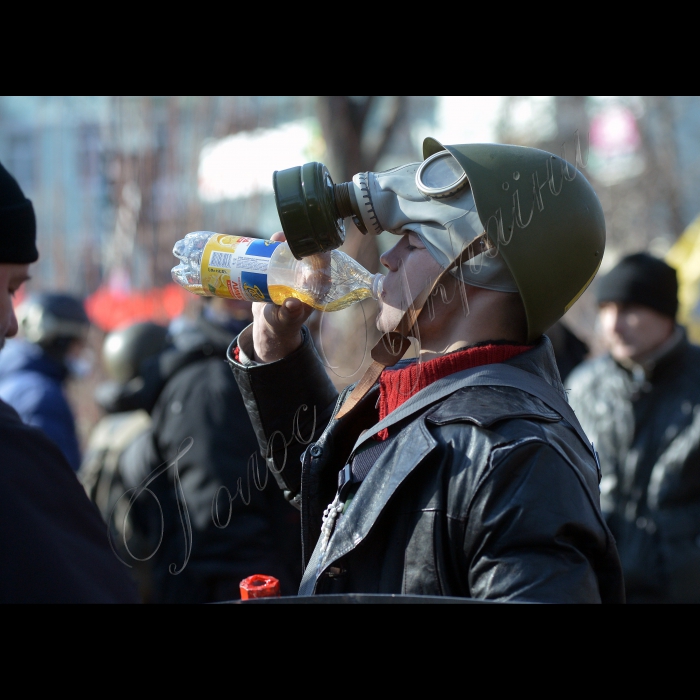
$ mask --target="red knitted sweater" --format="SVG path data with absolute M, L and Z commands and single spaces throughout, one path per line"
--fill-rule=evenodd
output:
M 469 348 L 451 353 L 426 362 L 417 362 L 400 369 L 386 368 L 380 376 L 379 420 L 382 420 L 412 396 L 439 379 L 460 371 L 484 365 L 503 362 L 532 348 L 528 346 L 510 345 L 487 345 Z M 377 433 L 376 439 L 385 440 L 388 436 L 388 428 Z

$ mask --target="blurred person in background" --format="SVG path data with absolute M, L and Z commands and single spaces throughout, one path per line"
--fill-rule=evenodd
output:
M 254 467 L 258 443 L 237 385 L 225 361 L 228 345 L 252 320 L 251 303 L 217 298 L 207 299 L 195 324 L 175 325 L 171 347 L 144 369 L 145 393 L 151 403 L 152 427 L 127 448 L 122 458 L 122 474 L 127 488 L 147 487 L 154 497 L 147 493 L 138 494 L 132 506 L 134 527 L 148 540 L 152 566 L 152 602 L 157 603 L 202 603 L 238 599 L 240 580 L 257 573 L 278 577 L 283 595 L 295 593 L 301 578 L 300 519 L 272 482 L 261 488 L 266 479 L 266 466 L 262 460 Z M 172 465 L 188 438 L 194 439 L 191 448 Z M 171 464 L 149 484 L 149 476 L 166 464 Z
M 90 323 L 81 301 L 67 294 L 42 293 L 30 296 L 16 309 L 21 338 L 8 342 L 0 360 L 0 397 L 17 411 L 24 422 L 40 429 L 57 444 L 74 470 L 78 470 L 81 458 L 74 416 L 64 392 L 64 385 L 69 377 L 81 377 L 87 375 L 91 369 L 85 355 L 86 342 Z
M 601 506 L 617 542 L 625 577 L 628 603 L 700 602 L 700 349 L 688 342 L 684 328 L 676 323 L 678 286 L 675 270 L 661 260 L 642 252 L 625 257 L 598 283 L 599 327 L 609 352 L 582 365 L 569 376 L 570 401 L 586 433 L 598 449 L 603 477 L 601 483 Z
M 113 544 L 124 561 L 129 557 L 124 545 L 140 559 L 147 557 L 145 544 L 134 529 L 128 508 L 129 499 L 123 497 L 126 490 L 122 475 L 122 458 L 124 450 L 150 428 L 151 420 L 148 412 L 152 407 L 152 397 L 156 388 L 146 389 L 146 379 L 153 376 L 153 362 L 168 346 L 168 330 L 163 326 L 150 322 L 138 322 L 112 332 L 105 337 L 102 349 L 102 364 L 110 379 L 99 385 L 95 393 L 95 400 L 105 413 L 104 417 L 96 424 L 91 434 L 79 473 L 79 477 L 89 497 L 97 506 L 111 533 Z M 147 561 L 134 560 L 132 571 L 140 589 L 142 598 L 146 603 L 150 598 L 150 567 Z
M 16 411 L 0 399 L 0 572 L 0 603 L 134 603 L 139 601 L 137 591 L 124 566 L 120 564 L 109 547 L 106 528 L 96 508 L 90 502 L 61 450 L 40 430 L 24 423 Z M 37 260 L 35 215 L 31 202 L 25 197 L 14 178 L 0 165 L 0 348 L 19 331 L 12 298 L 29 276 L 29 264 Z M 3 351 L 0 355 L 0 369 L 6 359 Z

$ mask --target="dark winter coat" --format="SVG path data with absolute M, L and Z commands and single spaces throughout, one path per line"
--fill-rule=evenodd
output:
M 57 445 L 75 472 L 79 469 L 81 458 L 74 417 L 63 390 L 63 385 L 69 373 L 65 366 L 47 354 L 40 346 L 19 340 L 10 340 L 0 354 L 0 398 L 10 405 L 17 411 L 24 422 L 40 429 Z
M 89 500 L 62 453 L 40 430 L 26 425 L 12 408 L 0 400 L 0 603 L 139 603 L 135 586 L 125 566 L 119 562 L 109 546 L 107 529 L 96 508 Z
M 153 602 L 194 603 L 239 599 L 239 581 L 253 574 L 271 575 L 279 579 L 283 593 L 295 592 L 301 576 L 300 523 L 299 514 L 289 507 L 271 479 L 267 479 L 265 463 L 257 458 L 257 442 L 239 391 L 225 360 L 227 348 L 235 334 L 200 318 L 195 328 L 176 338 L 177 346 L 158 360 L 162 383 L 152 409 L 152 426 L 121 457 L 122 476 L 129 487 L 144 485 L 160 465 L 171 465 L 148 486 L 158 501 L 145 492 L 137 499 L 134 522 L 150 538 L 152 557 Z M 188 437 L 193 440 L 190 450 L 174 463 L 188 443 Z M 163 523 L 161 527 L 159 503 L 163 510 Z
M 327 549 L 311 579 L 314 593 L 381 593 L 454 596 L 503 601 L 576 602 L 623 602 L 622 579 L 615 544 L 599 512 L 597 467 L 590 452 L 561 416 L 535 397 L 515 388 L 472 387 L 458 390 L 390 430 L 391 444 L 376 462 L 338 522 Z M 229 360 L 256 429 L 259 444 L 289 501 L 301 508 L 304 555 L 307 563 L 319 537 L 323 511 L 335 496 L 339 471 L 348 462 L 357 437 L 377 424 L 377 385 L 348 415 L 337 421 L 331 419 L 348 394 L 337 395 L 306 332 L 303 346 L 284 360 L 264 365 L 242 366 L 229 350 Z M 536 347 L 506 363 L 539 376 L 564 395 L 549 341 L 544 338 Z M 238 339 L 247 344 L 246 331 Z
M 606 355 L 587 362 L 575 370 L 569 378 L 570 400 L 582 425 L 599 452 L 603 478 L 601 484 L 601 506 L 609 525 L 617 540 L 630 602 L 700 602 L 700 347 L 689 344 L 684 335 L 647 373 L 640 367 L 626 369 Z

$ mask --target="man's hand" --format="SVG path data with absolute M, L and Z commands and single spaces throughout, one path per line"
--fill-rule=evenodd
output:
M 269 363 L 282 359 L 300 347 L 302 343 L 301 327 L 313 312 L 313 308 L 294 298 L 287 298 L 281 306 L 271 303 L 253 302 L 253 337 L 255 361 L 263 363 Z M 271 235 L 271 241 L 286 241 L 286 236 L 282 232 Z

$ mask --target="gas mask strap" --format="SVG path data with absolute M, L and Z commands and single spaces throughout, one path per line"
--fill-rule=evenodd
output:
M 449 272 L 491 247 L 485 231 L 463 249 L 460 253 L 440 274 L 431 285 L 427 285 L 417 296 L 406 311 L 393 331 L 383 334 L 370 353 L 373 361 L 335 416 L 336 421 L 348 414 L 372 388 L 385 368 L 396 364 L 403 356 L 411 345 L 408 335 L 417 322 L 419 316 L 429 297 Z

